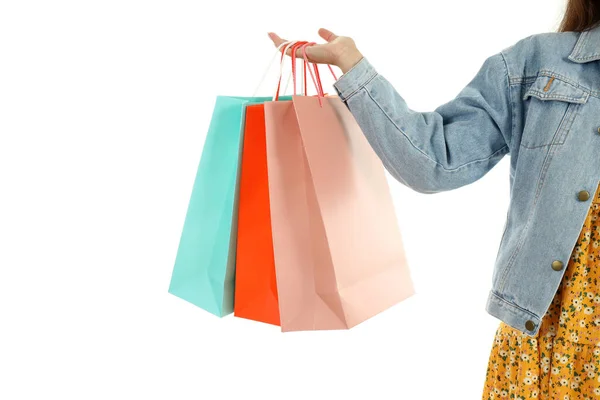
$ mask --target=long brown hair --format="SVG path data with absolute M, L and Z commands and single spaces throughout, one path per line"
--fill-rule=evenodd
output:
M 600 25 L 600 0 L 568 0 L 565 13 L 558 30 L 559 32 L 574 31 L 580 32 L 591 29 L 599 25 Z

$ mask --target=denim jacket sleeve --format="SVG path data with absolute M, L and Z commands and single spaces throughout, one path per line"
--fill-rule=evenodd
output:
M 404 185 L 420 193 L 433 193 L 450 190 L 472 183 L 484 175 L 509 152 L 512 132 L 512 115 L 511 100 L 506 62 L 503 54 L 500 52 L 487 58 L 471 81 L 453 99 L 429 112 L 418 112 L 409 108 L 405 100 L 383 76 L 382 77 L 364 56 L 355 66 L 340 77 L 334 85 L 336 92 L 352 113 L 367 139 L 389 173 Z

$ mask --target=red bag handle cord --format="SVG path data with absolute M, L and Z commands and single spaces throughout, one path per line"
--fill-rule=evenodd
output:
M 280 76 L 278 82 L 276 93 L 274 100 L 276 101 L 279 100 L 279 95 L 281 83 L 282 75 L 280 72 Z M 281 68 L 281 64 L 283 63 L 283 59 L 287 50 L 290 46 L 289 43 L 281 48 L 282 54 L 280 61 L 280 70 Z
M 315 71 L 313 76 L 313 69 L 308 68 L 309 72 L 317 90 L 317 96 L 319 100 L 320 106 L 322 106 L 322 99 L 324 96 L 317 65 L 316 63 L 311 63 L 311 64 Z M 304 59 L 307 60 L 308 58 L 306 52 L 306 47 L 314 44 L 314 42 L 310 43 L 303 44 L 301 48 L 303 52 Z
M 296 86 L 296 56 L 295 56 L 297 49 L 298 48 L 304 45 L 309 42 L 303 41 L 299 41 L 301 42 L 297 42 L 294 46 L 293 45 L 291 50 L 292 60 L 292 73 L 293 79 L 294 95 L 297 95 Z
M 297 95 L 296 84 L 296 59 L 295 54 L 299 46 L 302 50 L 304 63 L 304 93 L 307 94 L 307 78 L 306 71 L 308 67 L 312 80 L 316 87 L 320 103 L 322 103 L 320 98 L 325 96 L 317 63 L 313 63 L 309 62 L 306 52 L 306 47 L 317 44 L 315 42 L 299 41 L 291 45 L 292 70 L 292 74 L 294 90 L 294 95 Z M 275 100 L 279 100 L 279 96 L 281 84 L 281 75 L 277 87 L 277 89 Z M 287 46 L 282 49 L 282 55 L 280 61 L 282 64 L 287 51 L 287 49 L 291 47 Z M 327 64 L 328 68 L 333 76 L 336 81 L 337 77 L 330 64 Z M 314 69 L 314 76 L 312 69 L 306 65 L 311 64 Z
M 334 79 L 334 80 L 338 81 L 336 80 L 338 79 L 333 69 L 330 64 L 327 64 L 328 68 L 330 71 Z M 310 46 L 317 44 L 318 43 L 312 42 L 309 43 L 305 45 Z M 304 59 L 306 60 L 306 56 Z M 304 51 L 303 52 L 304 54 Z M 322 85 L 321 86 L 322 88 Z
M 294 43 L 291 47 L 289 46 L 282 48 L 282 53 L 280 63 L 283 63 L 284 58 L 289 47 L 291 50 L 291 55 L 295 55 L 295 52 L 298 47 L 308 42 L 305 41 L 301 41 Z M 296 69 L 295 56 L 292 59 L 292 73 L 294 89 L 294 95 L 298 94 L 297 93 L 296 88 Z M 280 76 L 275 97 L 275 101 L 279 100 L 280 89 L 281 83 L 281 74 Z
M 304 90 L 303 92 L 306 96 L 307 92 L 307 69 L 308 61 L 305 59 L 303 59 L 303 76 Z
M 314 69 L 315 76 L 313 76 L 313 71 L 309 68 L 310 73 L 318 93 L 317 96 L 321 97 L 325 96 L 320 75 L 317 63 L 311 63 Z M 304 79 L 305 83 L 307 81 L 306 72 L 306 61 L 308 58 L 306 52 L 306 47 L 311 46 L 316 44 L 315 42 L 311 42 L 303 44 L 301 48 L 303 52 L 303 56 L 305 61 L 305 66 Z M 337 80 L 337 77 L 330 64 L 327 65 L 335 80 Z M 319 99 L 321 106 L 323 102 Z M 305 91 L 306 94 L 306 88 Z
M 303 53 L 304 69 L 303 73 L 304 81 L 304 93 L 307 94 L 307 64 L 310 63 L 306 54 L 305 47 L 310 46 L 316 44 L 315 42 L 301 42 L 301 48 Z M 315 63 L 311 63 L 315 69 L 316 79 L 317 79 L 318 87 L 316 83 L 314 87 L 320 88 L 323 93 L 322 83 L 318 69 L 317 64 Z M 338 80 L 333 70 L 329 64 L 328 65 L 329 69 L 331 72 L 335 80 Z M 294 74 L 295 76 L 295 71 Z

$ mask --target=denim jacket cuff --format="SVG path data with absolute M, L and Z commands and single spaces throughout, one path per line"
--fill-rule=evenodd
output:
M 338 79 L 333 85 L 341 100 L 344 101 L 348 99 L 369 82 L 378 74 L 375 69 L 364 56 L 360 61 Z

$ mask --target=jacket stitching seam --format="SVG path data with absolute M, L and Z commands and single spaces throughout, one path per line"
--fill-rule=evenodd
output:
M 393 168 L 393 166 L 385 152 L 382 151 L 381 154 L 387 165 Z M 412 188 L 412 186 L 408 184 L 404 178 L 402 178 L 401 174 L 400 174 L 394 169 L 399 179 L 400 180 L 409 187 Z M 379 139 L 376 134 L 375 136 L 374 134 L 375 140 L 375 141 L 380 148 L 383 148 Z M 369 94 L 365 87 L 363 87 L 364 91 L 372 98 Z M 373 101 L 377 104 L 375 100 L 373 98 Z
M 514 302 L 511 302 L 505 299 L 499 295 L 500 294 L 492 290 L 492 293 L 497 299 L 506 304 L 517 309 L 525 312 L 537 319 L 539 319 L 539 318 L 535 313 L 520 306 Z
M 516 86 L 521 85 L 525 85 L 533 83 L 539 76 L 526 76 L 524 77 L 511 77 L 510 80 L 511 85 Z M 590 89 L 584 86 L 574 83 L 577 88 L 582 90 L 588 93 L 592 97 L 600 97 L 600 91 Z M 559 80 L 562 77 L 558 76 Z M 543 76 L 549 76 L 548 74 Z M 570 78 L 565 78 L 568 79 Z
M 565 114 L 565 118 L 561 122 L 559 126 L 559 132 L 557 135 L 556 144 L 563 145 L 567 137 L 570 132 L 573 125 L 575 119 L 579 112 L 579 106 L 576 104 L 570 104 Z
M 580 84 L 576 81 L 566 76 L 548 69 L 543 68 L 539 70 L 541 76 L 546 76 L 555 77 L 562 81 L 571 85 L 581 90 L 589 93 L 590 89 Z
M 365 81 L 365 82 L 360 85 L 353 91 L 348 95 L 343 97 L 345 100 L 349 100 L 352 97 L 357 93 L 369 83 L 379 75 L 376 71 L 371 74 L 374 74 Z
M 521 85 L 521 86 L 533 83 L 539 76 L 525 76 L 523 77 L 510 77 L 510 84 L 513 86 L 517 86 Z M 573 83 L 577 88 L 582 90 L 586 92 L 591 97 L 600 98 L 600 90 L 593 90 L 579 84 L 573 81 Z M 554 73 L 560 80 L 569 79 L 561 75 L 557 75 Z M 549 75 L 543 75 L 546 76 L 551 76 Z M 549 70 L 544 70 L 547 71 Z
M 513 138 L 514 132 L 515 121 L 514 117 L 515 113 L 514 109 L 515 105 L 513 100 L 512 91 L 510 83 L 510 77 L 508 68 L 508 64 L 504 55 L 501 51 L 500 55 L 504 63 L 507 81 L 508 94 L 509 102 L 511 106 L 510 108 L 511 116 L 511 128 L 509 144 L 509 152 L 512 147 Z
M 586 60 L 594 58 L 600 56 L 600 53 L 595 53 L 590 56 L 584 57 L 576 57 L 577 60 Z
M 538 177 L 538 181 L 536 187 L 536 191 L 525 226 L 522 231 L 515 249 L 513 253 L 510 257 L 500 279 L 499 290 L 503 290 L 505 286 L 508 273 L 512 267 L 517 256 L 520 252 L 527 232 L 529 228 L 539 197 L 545 178 L 546 172 L 557 146 L 550 146 L 543 163 L 542 168 Z
M 508 145 L 506 144 L 486 157 L 481 159 L 473 160 L 455 167 L 457 168 L 449 169 L 445 168 L 441 163 L 432 158 L 425 152 L 420 148 L 414 144 L 410 137 L 404 132 L 390 116 L 382 107 L 377 101 L 367 88 L 365 88 L 368 95 L 378 107 L 386 117 L 403 136 L 408 140 L 412 147 L 419 151 L 422 154 L 429 160 L 440 167 L 443 171 L 448 172 L 456 172 L 459 170 L 472 164 L 484 162 L 494 158 L 497 154 L 509 149 Z
M 563 145 L 570 131 L 580 106 L 580 103 L 569 103 L 565 112 L 553 137 L 551 142 L 537 145 L 529 145 L 521 139 L 520 146 L 531 149 L 538 148 L 546 146 L 550 146 Z
M 540 98 L 545 99 L 556 99 L 569 100 L 578 103 L 583 102 L 581 103 L 586 102 L 589 96 L 586 92 L 586 95 L 582 97 L 573 97 L 564 95 L 556 94 L 551 94 L 549 95 L 539 91 L 535 89 L 529 89 L 525 95 L 525 99 L 528 95 L 538 94 Z
M 511 85 L 517 85 L 529 83 L 529 81 L 533 82 L 536 78 L 537 80 L 537 76 L 526 76 L 518 77 L 512 76 L 514 77 L 510 77 L 510 81 Z
M 580 32 L 577 39 L 576 45 L 571 54 L 574 58 L 578 58 L 579 56 L 580 51 L 586 38 L 584 35 L 585 35 L 585 32 Z

